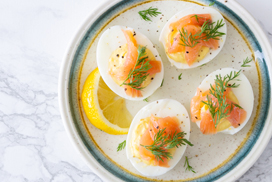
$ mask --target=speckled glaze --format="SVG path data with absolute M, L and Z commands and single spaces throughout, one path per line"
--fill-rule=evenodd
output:
M 223 1 L 218 1 L 212 6 L 222 13 L 226 20 L 228 34 L 226 42 L 221 52 L 210 62 L 204 66 L 189 70 L 178 70 L 170 65 L 158 40 L 159 33 L 166 21 L 177 12 L 194 4 L 207 5 L 212 1 L 207 0 L 191 1 L 144 1 L 140 0 L 130 1 L 118 1 L 110 2 L 106 8 L 100 8 L 100 14 L 88 20 L 76 37 L 72 45 L 62 69 L 61 100 L 62 115 L 66 127 L 74 142 L 88 163 L 90 167 L 106 180 L 143 181 L 169 180 L 204 181 L 212 181 L 216 180 L 225 181 L 235 180 L 245 172 L 255 161 L 263 150 L 271 136 L 271 131 L 266 130 L 271 126 L 270 115 L 270 77 L 271 61 L 269 57 L 270 46 L 261 34 L 261 29 L 252 26 L 256 24 L 254 20 L 242 19 L 235 13 L 235 2 L 226 6 Z M 249 122 L 240 132 L 232 136 L 219 133 L 215 136 L 203 136 L 196 125 L 192 123 L 190 141 L 195 145 L 186 149 L 185 156 L 191 158 L 190 163 L 198 173 L 185 172 L 184 165 L 184 156 L 180 161 L 175 168 L 164 175 L 152 178 L 144 178 L 137 172 L 125 157 L 125 151 L 116 152 L 117 145 L 124 140 L 127 136 L 115 136 L 109 135 L 97 129 L 90 124 L 83 112 L 80 100 L 81 90 L 87 76 L 96 66 L 96 48 L 97 42 L 102 32 L 111 25 L 122 25 L 131 27 L 149 37 L 160 53 L 164 64 L 165 72 L 164 85 L 153 94 L 148 100 L 152 101 L 164 98 L 171 98 L 180 102 L 189 110 L 190 101 L 201 81 L 212 71 L 225 67 L 232 67 L 236 69 L 241 69 L 240 65 L 243 59 L 251 56 L 255 56 L 255 63 L 251 62 L 251 67 L 243 68 L 243 72 L 247 77 L 252 85 L 255 99 L 253 112 Z M 163 14 L 155 18 L 149 23 L 145 22 L 138 17 L 137 12 L 150 6 L 162 9 Z M 128 108 L 133 115 L 147 103 L 143 101 L 127 101 Z M 182 79 L 178 81 L 178 75 L 182 72 Z M 246 12 L 241 11 L 242 15 L 246 16 Z

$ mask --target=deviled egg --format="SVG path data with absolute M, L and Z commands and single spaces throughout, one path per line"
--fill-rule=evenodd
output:
M 107 29 L 100 37 L 97 47 L 97 62 L 99 70 L 103 79 L 110 89 L 123 98 L 131 100 L 143 100 L 152 94 L 160 87 L 164 73 L 163 64 L 158 52 L 149 39 L 140 32 L 128 27 L 120 26 L 114 26 Z
M 240 131 L 246 124 L 250 118 L 253 109 L 254 99 L 253 91 L 251 85 L 249 81 L 244 74 L 237 70 L 230 68 L 225 68 L 214 71 L 210 74 L 202 81 L 197 90 L 196 95 L 192 98 L 191 103 L 191 120 L 197 124 L 203 134 L 208 134 L 223 133 L 232 135 Z
M 172 65 L 174 65 L 179 69 L 188 69 L 197 67 L 202 65 L 212 60 L 221 50 L 225 42 L 226 38 L 227 28 L 224 19 L 220 13 L 214 9 L 209 7 L 193 6 L 189 8 L 181 11 L 176 14 L 166 23 L 161 32 L 159 39 L 163 46 L 165 50 L 167 56 Z
M 128 133 L 126 149 L 127 157 L 138 171 L 145 176 L 156 176 L 161 175 L 172 169 L 179 161 L 182 157 L 188 144 L 192 146 L 193 145 L 189 142 L 190 128 L 190 120 L 187 111 L 184 106 L 175 100 L 169 99 L 163 99 L 161 100 L 155 101 L 145 106 L 137 113 L 132 122 Z M 152 145 L 157 146 L 161 144 L 160 150 L 164 152 L 164 154 L 171 155 L 171 157 L 167 157 L 164 155 L 155 155 L 152 151 Z M 175 137 L 184 140 L 179 145 L 170 147 L 166 140 L 171 140 Z M 161 138 L 165 137 L 164 140 Z

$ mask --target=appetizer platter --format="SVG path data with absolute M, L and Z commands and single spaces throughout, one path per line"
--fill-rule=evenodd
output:
M 205 0 L 185 0 L 173 1 L 118 0 L 110 1 L 92 14 L 79 31 L 69 49 L 60 74 L 60 105 L 64 124 L 73 142 L 90 167 L 105 181 L 232 181 L 238 178 L 251 167 L 263 151 L 271 136 L 271 88 L 270 84 L 271 74 L 271 48 L 262 31 L 253 19 L 244 18 L 249 16 L 236 2 Z

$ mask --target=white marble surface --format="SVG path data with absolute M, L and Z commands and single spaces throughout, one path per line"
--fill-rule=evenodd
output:
M 93 9 L 106 0 L 69 0 L 49 0 L 45 1 L 29 0 L 25 1 L 19 0 L 0 0 L 0 7 L 0 122 L 0 181 L 12 181 L 17 182 L 26 181 L 63 181 L 67 182 L 72 181 L 86 181 L 97 182 L 102 181 L 97 175 L 90 170 L 74 148 L 72 144 L 68 139 L 61 120 L 58 105 L 58 95 L 57 91 L 59 70 L 65 52 L 71 39 L 81 25 Z M 272 44 L 272 21 L 265 21 L 272 16 L 272 4 L 271 0 L 236 0 L 242 5 L 254 16 L 264 29 Z M 237 181 L 272 181 L 272 140 L 266 149 L 254 166 L 243 176 Z

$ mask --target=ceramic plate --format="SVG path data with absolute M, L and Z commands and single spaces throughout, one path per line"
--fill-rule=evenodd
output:
M 72 42 L 62 66 L 60 76 L 59 93 L 61 112 L 64 124 L 71 139 L 91 169 L 106 181 L 212 181 L 231 181 L 237 179 L 251 167 L 265 148 L 271 136 L 271 87 L 270 83 L 271 73 L 271 48 L 264 33 L 254 19 L 239 5 L 234 1 L 216 1 L 212 7 L 219 11 L 225 18 L 228 33 L 225 44 L 221 52 L 210 62 L 203 66 L 187 70 L 179 70 L 172 66 L 167 59 L 162 46 L 159 42 L 159 34 L 167 20 L 176 13 L 191 6 L 208 6 L 213 0 L 182 0 L 178 1 L 148 0 L 116 0 L 107 2 L 94 12 L 90 16 L 82 26 Z M 83 85 L 85 80 L 92 70 L 96 68 L 96 48 L 99 37 L 109 26 L 118 25 L 131 27 L 149 37 L 158 50 L 163 61 L 165 72 L 164 85 L 160 88 L 149 98 L 150 102 L 160 99 L 169 98 L 179 101 L 189 110 L 190 100 L 194 95 L 199 84 L 208 74 L 220 68 L 229 67 L 242 70 L 249 80 L 253 88 L 254 96 L 254 108 L 250 120 L 241 131 L 234 135 L 219 134 L 211 136 L 202 135 L 195 123 L 192 122 L 190 140 L 195 146 L 188 147 L 183 157 L 174 169 L 163 175 L 155 177 L 143 177 L 126 158 L 125 150 L 119 152 L 115 151 L 119 143 L 126 139 L 126 135 L 113 136 L 103 132 L 92 125 L 85 116 L 80 99 Z M 154 18 L 152 22 L 145 22 L 138 16 L 138 11 L 151 7 L 158 7 L 162 14 Z M 143 101 L 127 101 L 127 107 L 133 116 L 147 103 Z M 196 173 L 185 171 L 184 164 L 185 156 L 191 158 L 190 163 L 194 168 Z M 251 67 L 241 68 L 242 61 L 247 57 L 253 57 L 255 61 L 250 63 Z M 177 78 L 182 72 L 182 80 Z

